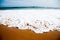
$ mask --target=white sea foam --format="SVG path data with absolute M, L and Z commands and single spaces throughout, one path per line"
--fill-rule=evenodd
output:
M 8 27 L 18 27 L 18 28 L 23 30 L 28 29 L 29 29 L 35 32 L 35 33 L 39 33 L 48 32 L 51 30 L 51 31 L 56 30 L 60 31 L 60 10 L 46 9 L 40 10 L 42 9 L 35 9 L 37 10 L 33 9 L 28 9 L 24 10 L 1 10 L 0 13 L 0 24 L 8 25 Z

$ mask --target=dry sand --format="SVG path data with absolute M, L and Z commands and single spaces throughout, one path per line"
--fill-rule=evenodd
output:
M 30 30 L 22 30 L 15 28 L 12 27 L 10 28 L 6 26 L 1 24 L 0 27 L 0 40 L 60 40 L 60 32 L 58 31 L 51 31 L 47 33 L 39 34 L 37 34 Z

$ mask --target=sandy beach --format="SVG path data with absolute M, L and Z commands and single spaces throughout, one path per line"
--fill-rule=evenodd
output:
M 46 33 L 38 34 L 37 34 L 30 30 L 22 30 L 15 28 L 11 27 L 7 27 L 7 26 L 1 24 L 0 27 L 0 40 L 60 40 L 60 32 L 58 31 L 51 31 Z

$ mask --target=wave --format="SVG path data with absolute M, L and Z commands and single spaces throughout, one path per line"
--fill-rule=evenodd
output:
M 4 10 L 11 9 L 33 9 L 31 8 L 36 9 L 60 9 L 59 7 L 45 7 L 33 6 L 28 6 L 30 7 L 26 6 L 28 7 L 0 7 L 0 10 Z

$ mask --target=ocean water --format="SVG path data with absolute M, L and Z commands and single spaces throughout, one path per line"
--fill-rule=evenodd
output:
M 60 0 L 0 0 L 0 7 L 22 7 L 27 6 L 28 7 L 33 6 L 46 7 L 59 8 L 60 8 Z
M 17 27 L 22 30 L 25 30 L 26 29 L 34 31 L 35 33 L 39 33 L 48 32 L 51 30 L 51 31 L 56 30 L 60 31 L 60 10 L 58 9 L 12 9 L 14 10 L 10 9 L 12 10 L 0 10 L 0 24 L 7 25 L 9 26 L 7 27 Z

